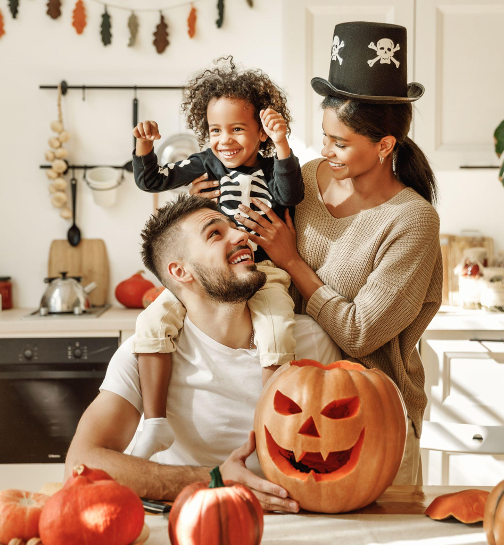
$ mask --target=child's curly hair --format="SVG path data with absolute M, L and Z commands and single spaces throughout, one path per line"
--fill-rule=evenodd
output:
M 187 127 L 193 130 L 198 138 L 201 147 L 209 140 L 209 128 L 207 120 L 207 108 L 210 101 L 222 97 L 243 99 L 254 107 L 254 117 L 261 128 L 262 124 L 259 115 L 259 111 L 271 108 L 282 115 L 287 125 L 287 134 L 290 135 L 290 125 L 292 118 L 286 104 L 286 96 L 282 89 L 275 85 L 265 73 L 258 69 L 239 71 L 233 62 L 233 56 L 219 58 L 214 62 L 215 68 L 205 70 L 195 75 L 188 83 L 183 92 L 183 100 L 181 108 L 186 117 Z M 263 156 L 273 156 L 274 142 L 268 137 L 265 142 L 261 142 L 260 149 Z

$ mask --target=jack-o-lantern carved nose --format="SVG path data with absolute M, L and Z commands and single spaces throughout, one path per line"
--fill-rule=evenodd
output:
M 314 421 L 312 417 L 311 417 L 303 424 L 298 433 L 305 435 L 316 437 L 320 437 Z

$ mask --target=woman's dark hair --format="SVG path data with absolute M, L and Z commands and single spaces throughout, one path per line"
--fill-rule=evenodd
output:
M 335 110 L 339 120 L 354 132 L 366 137 L 374 143 L 378 143 L 383 137 L 391 135 L 397 139 L 393 152 L 393 162 L 395 175 L 399 181 L 413 189 L 433 205 L 437 200 L 437 186 L 435 176 L 425 155 L 422 151 L 407 135 L 410 127 L 412 116 L 412 107 L 411 103 L 391 104 L 385 104 L 367 103 L 356 100 L 332 96 L 326 96 L 322 104 L 323 109 L 330 108 Z
M 252 69 L 241 71 L 237 69 L 232 56 L 219 58 L 214 62 L 215 68 L 205 70 L 195 75 L 187 84 L 183 92 L 183 100 L 181 108 L 186 117 L 188 127 L 194 131 L 202 147 L 209 139 L 209 130 L 207 118 L 207 108 L 210 101 L 224 97 L 242 99 L 253 106 L 255 119 L 262 128 L 262 123 L 259 116 L 260 111 L 270 108 L 281 114 L 287 124 L 287 134 L 290 134 L 291 115 L 287 107 L 287 100 L 284 91 L 273 83 L 267 75 L 258 69 Z M 260 149 L 263 156 L 273 155 L 274 145 L 269 136 L 265 142 L 261 142 Z

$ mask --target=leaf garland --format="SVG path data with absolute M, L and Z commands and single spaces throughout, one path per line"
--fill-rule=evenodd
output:
M 188 25 L 188 34 L 190 38 L 193 38 L 195 34 L 196 28 L 197 15 L 197 11 L 195 7 L 192 5 L 187 21 Z
M 4 24 L 3 15 L 0 9 L 0 39 L 5 33 Z
M 138 18 L 134 12 L 132 12 L 128 20 L 128 27 L 130 32 L 130 36 L 128 44 L 128 47 L 133 47 L 135 44 L 139 26 Z
M 101 33 L 102 41 L 105 46 L 110 45 L 112 37 L 111 30 L 111 20 L 110 16 L 107 11 L 106 5 L 103 15 L 102 13 Z
M 248 5 L 252 8 L 253 6 L 253 0 L 246 0 Z
M 86 16 L 86 12 L 83 0 L 77 0 L 73 13 L 72 25 L 76 30 L 77 34 L 82 34 L 85 27 L 87 23 Z
M 221 27 L 224 21 L 224 0 L 218 0 L 217 6 L 219 19 L 217 19 L 216 24 L 218 28 L 222 28 Z
M 20 0 L 8 0 L 9 8 L 13 18 L 16 19 L 18 13 L 19 1 Z
M 160 18 L 160 22 L 157 26 L 154 35 L 155 39 L 154 39 L 153 43 L 156 49 L 159 54 L 163 53 L 166 48 L 169 44 L 168 35 L 168 31 L 167 33 L 168 26 L 165 21 L 162 12 Z
M 61 16 L 61 0 L 49 0 L 47 4 L 47 15 L 49 15 L 52 19 L 56 19 Z

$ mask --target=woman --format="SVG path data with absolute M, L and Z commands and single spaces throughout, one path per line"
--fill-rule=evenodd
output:
M 420 84 L 406 84 L 406 29 L 395 25 L 356 22 L 339 24 L 335 28 L 329 79 L 313 78 L 311 87 L 322 96 L 324 144 L 322 157 L 303 166 L 306 199 L 296 207 L 296 229 L 287 213 L 285 223 L 258 201 L 253 204 L 268 214 L 271 224 L 247 207 L 241 209 L 249 217 L 237 216 L 239 220 L 258 234 L 249 238 L 264 248 L 272 260 L 291 275 L 295 290 L 296 310 L 310 315 L 327 331 L 342 350 L 344 358 L 358 361 L 369 368 L 379 368 L 392 378 L 403 395 L 408 414 L 408 433 L 404 458 L 394 484 L 421 484 L 419 440 L 427 399 L 424 390 L 424 371 L 416 344 L 442 303 L 442 264 L 439 239 L 439 218 L 432 205 L 437 197 L 435 177 L 424 154 L 408 137 L 412 114 L 411 102 L 420 98 L 424 90 Z M 198 182 L 192 190 L 196 194 L 207 185 Z

